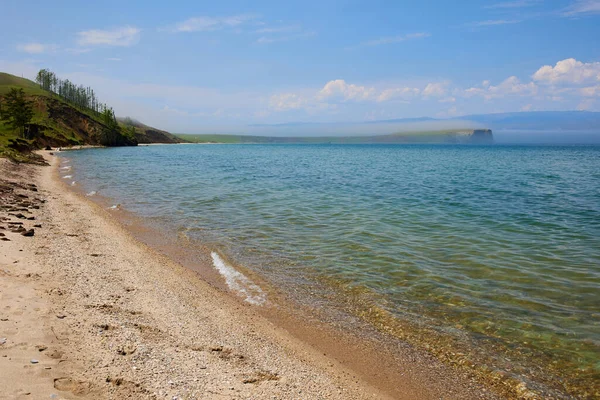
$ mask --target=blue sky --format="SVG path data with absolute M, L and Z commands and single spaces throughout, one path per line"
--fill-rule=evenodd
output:
M 155 126 L 177 132 L 235 131 L 242 125 L 293 122 L 347 122 L 425 116 L 445 118 L 470 114 L 530 110 L 600 110 L 600 0 L 418 1 L 258 1 L 182 2 L 118 1 L 91 2 L 71 1 L 43 2 L 3 0 L 2 7 L 3 22 L 0 26 L 0 70 L 32 78 L 40 68 L 48 68 L 75 82 L 94 87 L 102 99 L 114 107 L 120 117 L 128 115 Z

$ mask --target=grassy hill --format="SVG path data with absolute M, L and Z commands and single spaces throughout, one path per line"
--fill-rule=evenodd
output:
M 249 144 L 325 144 L 329 143 L 334 144 L 402 143 L 488 143 L 493 141 L 491 130 L 474 130 L 449 130 L 414 132 L 406 132 L 384 135 L 358 136 L 290 137 L 255 136 L 235 135 L 201 134 L 177 134 L 177 136 L 189 142 L 196 143 Z
M 100 145 L 102 140 L 102 133 L 105 126 L 100 116 L 89 109 L 78 107 L 64 100 L 55 94 L 41 89 L 38 84 L 30 80 L 0 72 L 0 102 L 11 88 L 23 89 L 27 99 L 33 102 L 34 110 L 34 115 L 29 125 L 29 131 L 34 138 L 27 140 L 19 138 L 17 130 L 0 121 L 0 156 L 8 156 L 20 161 L 23 157 L 22 153 L 47 146 L 56 147 L 65 147 L 83 145 Z M 139 123 L 135 128 L 135 137 L 127 128 L 124 123 L 120 122 L 122 128 L 117 140 L 117 145 L 135 145 L 139 143 L 176 143 L 182 141 L 167 132 L 155 129 Z
M 118 118 L 118 121 L 122 126 L 129 127 L 133 126 L 135 130 L 135 135 L 139 144 L 158 143 L 180 143 L 185 142 L 185 140 L 166 131 L 161 130 L 146 125 L 136 120 L 129 118 Z

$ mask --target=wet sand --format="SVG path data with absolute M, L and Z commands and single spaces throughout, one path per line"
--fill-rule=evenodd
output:
M 202 280 L 199 274 L 138 240 L 105 209 L 69 189 L 58 173 L 59 159 L 44 152 L 51 167 L 16 165 L 0 158 L 2 185 L 1 231 L 7 240 L 0 243 L 0 398 L 113 399 L 128 398 L 209 399 L 440 399 L 498 398 L 493 393 L 429 356 L 407 346 L 394 355 L 318 323 L 302 323 L 290 312 L 271 305 L 268 310 L 245 303 L 219 285 Z M 34 229 L 34 236 L 23 236 L 9 221 L 22 223 L 25 229 Z M 209 258 L 203 261 L 205 270 L 212 268 Z

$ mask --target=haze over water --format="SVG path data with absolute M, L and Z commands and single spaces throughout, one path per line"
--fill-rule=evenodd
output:
M 100 149 L 67 153 L 72 162 L 74 179 L 88 191 L 93 190 L 141 216 L 214 246 L 227 256 L 271 280 L 300 285 L 323 278 L 373 293 L 380 306 L 397 318 L 418 320 L 442 330 L 500 343 L 496 350 L 523 348 L 533 364 L 539 359 L 540 368 L 548 368 L 580 386 L 599 381 L 600 371 L 600 146 L 322 145 L 201 145 Z M 545 365 L 549 358 L 557 363 L 553 368 Z

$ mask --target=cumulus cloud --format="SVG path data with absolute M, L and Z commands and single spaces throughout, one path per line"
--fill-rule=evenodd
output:
M 127 47 L 136 44 L 139 40 L 141 30 L 135 27 L 127 26 L 106 30 L 94 30 L 82 31 L 77 33 L 78 38 L 77 43 L 81 46 L 92 46 L 96 45 L 119 46 Z
M 50 53 L 55 52 L 58 48 L 58 46 L 54 44 L 44 44 L 33 42 L 31 43 L 21 44 L 17 45 L 17 51 L 24 52 L 30 54 L 37 54 Z
M 452 96 L 444 98 L 443 98 L 438 101 L 441 103 L 452 103 L 456 102 L 456 98 Z
M 583 96 L 588 97 L 599 96 L 600 98 L 600 85 L 596 85 L 598 86 L 593 86 L 581 88 L 578 92 Z
M 519 95 L 534 95 L 537 91 L 537 86 L 532 82 L 526 83 L 522 83 L 516 76 L 512 76 L 504 80 L 499 86 L 492 86 L 488 87 L 488 91 L 502 95 L 508 94 Z
M 292 93 L 286 93 L 280 94 L 272 95 L 269 100 L 269 107 L 276 111 L 286 111 L 301 108 L 306 105 L 306 100 L 300 96 L 296 94 Z
M 554 66 L 546 65 L 537 70 L 533 75 L 533 79 L 541 83 L 550 84 L 583 84 L 591 82 L 600 82 L 600 62 L 584 63 L 571 58 L 560 61 Z
M 245 14 L 243 15 L 237 15 L 222 17 L 216 17 L 204 16 L 194 17 L 178 23 L 167 30 L 169 30 L 175 33 L 180 32 L 192 32 L 213 31 L 231 28 L 236 28 L 250 21 L 255 20 L 257 16 L 249 14 Z
M 515 96 L 531 96 L 537 94 L 538 88 L 535 82 L 523 83 L 515 76 L 511 76 L 496 86 L 491 85 L 489 81 L 483 81 L 481 87 L 472 87 L 465 90 L 464 93 L 465 97 L 481 96 L 488 100 L 512 95 Z
M 448 83 L 444 82 L 440 83 L 429 83 L 422 92 L 423 96 L 428 97 L 440 97 L 444 96 L 447 92 L 447 87 Z
M 318 97 L 322 99 L 329 98 L 339 98 L 343 100 L 367 100 L 371 98 L 375 95 L 375 89 L 372 87 L 359 86 L 354 84 L 348 84 L 345 80 L 337 79 L 328 82 L 319 92 Z
M 399 98 L 406 100 L 412 98 L 420 93 L 420 89 L 416 88 L 404 87 L 399 88 L 394 88 L 384 89 L 377 97 L 377 102 L 383 102 Z

